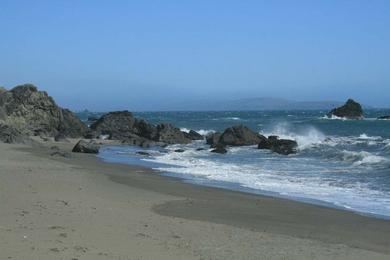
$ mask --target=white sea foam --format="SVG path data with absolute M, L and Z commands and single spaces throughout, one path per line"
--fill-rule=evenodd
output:
M 302 130 L 295 132 L 291 130 L 289 124 L 285 123 L 278 123 L 272 130 L 264 133 L 266 136 L 272 135 L 276 135 L 281 138 L 290 139 L 296 140 L 298 144 L 298 149 L 302 150 L 313 146 L 314 145 L 323 143 L 326 139 L 325 135 L 314 127 L 310 126 Z
M 197 130 L 195 131 L 201 135 L 205 136 L 211 133 L 217 132 L 215 130 L 211 129 L 199 129 L 201 130 Z M 189 133 L 190 131 L 190 129 L 186 128 L 181 128 L 179 129 L 183 132 Z
M 367 165 L 373 165 L 378 164 L 389 161 L 384 157 L 370 153 L 366 151 L 359 151 L 359 152 L 343 150 L 343 152 L 342 150 L 343 155 L 342 159 L 345 161 L 352 162 L 354 166 Z
M 230 183 L 234 183 L 242 187 L 258 190 L 273 192 L 290 197 L 319 200 L 354 210 L 370 213 L 382 214 L 390 216 L 390 195 L 379 191 L 371 189 L 366 183 L 344 183 L 342 179 L 334 178 L 322 178 L 321 173 L 325 174 L 332 170 L 326 167 L 315 166 L 301 159 L 294 160 L 290 159 L 275 159 L 269 158 L 256 164 L 244 163 L 239 164 L 226 161 L 215 160 L 206 156 L 211 154 L 207 151 L 197 151 L 189 149 L 184 153 L 170 153 L 151 159 L 146 159 L 166 165 L 157 168 L 158 170 L 196 178 L 202 178 L 214 181 L 220 181 Z M 351 156 L 353 162 L 357 165 L 379 162 L 383 158 L 367 153 L 357 153 L 346 151 L 346 155 Z M 229 153 L 236 153 L 245 152 L 245 148 L 238 148 L 234 150 L 229 150 Z M 296 165 L 296 163 L 301 163 L 301 165 Z M 295 175 L 300 173 L 299 177 Z

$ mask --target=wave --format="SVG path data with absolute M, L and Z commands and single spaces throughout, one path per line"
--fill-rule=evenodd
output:
M 284 139 L 292 139 L 297 141 L 298 145 L 298 149 L 303 150 L 322 143 L 326 140 L 326 136 L 316 128 L 312 126 L 308 126 L 303 129 L 297 131 L 291 130 L 289 123 L 279 123 L 269 131 L 262 133 L 267 136 L 276 135 Z
M 389 162 L 387 158 L 377 155 L 371 153 L 366 151 L 361 151 L 357 152 L 344 150 L 342 152 L 342 159 L 345 161 L 352 162 L 354 166 L 375 165 L 377 165 Z
M 198 130 L 194 130 L 201 135 L 205 136 L 211 133 L 215 133 L 216 131 L 212 129 L 206 129 L 208 130 L 202 129 Z M 190 131 L 190 129 L 186 128 L 181 128 L 179 129 L 183 132 L 189 133 Z
M 321 119 L 332 120 L 344 120 L 342 121 L 351 120 L 349 119 L 344 117 L 340 117 L 333 115 L 330 116 L 330 117 L 326 115 L 323 116 L 319 118 Z

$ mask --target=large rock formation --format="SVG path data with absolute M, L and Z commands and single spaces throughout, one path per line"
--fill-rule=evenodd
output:
M 334 109 L 330 111 L 326 116 L 330 117 L 334 116 L 348 119 L 362 119 L 363 117 L 363 110 L 360 104 L 351 99 L 348 99 L 346 103 L 342 106 Z
M 262 140 L 266 137 L 254 132 L 247 127 L 243 125 L 238 125 L 226 129 L 219 138 L 218 143 L 225 145 L 235 146 L 256 145 Z
M 258 145 L 258 149 L 267 149 L 280 154 L 285 155 L 296 153 L 297 143 L 296 141 L 287 139 L 281 139 L 280 140 L 278 136 L 269 136 L 269 137 L 262 140 Z
M 0 119 L 5 124 L 20 131 L 22 134 L 27 135 L 54 136 L 61 132 L 68 137 L 80 137 L 89 129 L 69 110 L 60 108 L 50 96 L 45 91 L 38 91 L 34 85 L 28 84 L 15 87 L 9 91 L 0 91 Z
M 135 118 L 131 112 L 127 111 L 117 111 L 115 112 L 111 112 L 104 115 L 89 127 L 98 135 L 102 134 L 109 135 L 109 138 L 123 141 L 130 144 L 148 147 L 154 143 L 177 144 L 177 143 L 182 144 L 190 143 L 191 139 L 178 128 L 175 127 L 170 124 L 160 124 L 156 126 L 148 123 L 144 120 Z

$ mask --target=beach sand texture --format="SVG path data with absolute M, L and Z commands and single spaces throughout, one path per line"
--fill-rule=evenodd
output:
M 188 184 L 174 178 L 163 177 L 149 169 L 101 162 L 93 155 L 72 153 L 70 158 L 50 155 L 50 147 L 55 145 L 66 151 L 70 151 L 75 140 L 71 143 L 45 142 L 29 146 L 0 143 L 0 259 L 390 259 L 390 221 L 366 217 L 349 212 L 280 199 Z

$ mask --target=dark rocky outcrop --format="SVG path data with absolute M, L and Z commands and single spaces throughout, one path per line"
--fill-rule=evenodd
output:
M 95 142 L 91 140 L 89 141 L 84 140 L 80 140 L 74 147 L 72 150 L 72 152 L 79 153 L 89 153 L 96 154 L 99 152 L 100 146 Z
M 280 140 L 278 136 L 269 136 L 268 138 L 261 140 L 261 141 L 258 145 L 258 149 L 267 149 L 280 154 L 285 155 L 296 153 L 297 143 L 296 141 L 287 139 L 281 139 Z
M 214 149 L 210 151 L 214 153 L 226 154 L 227 152 L 227 150 L 223 144 L 219 143 L 215 144 L 214 145 L 213 147 Z
M 50 96 L 45 91 L 39 91 L 33 84 L 26 84 L 15 87 L 9 91 L 0 91 L 0 120 L 2 120 L 8 125 L 18 130 L 25 135 L 36 136 L 48 136 L 52 137 L 61 132 L 68 137 L 80 137 L 87 131 L 87 127 L 69 110 L 60 108 Z
M 102 134 L 109 135 L 109 139 L 113 139 L 120 140 L 125 143 L 147 147 L 153 145 L 161 145 L 162 143 L 169 144 L 183 144 L 190 143 L 191 139 L 187 138 L 185 134 L 180 129 L 175 127 L 170 124 L 160 124 L 156 126 L 148 123 L 144 120 L 135 118 L 131 112 L 127 111 L 117 111 L 105 114 L 101 118 L 91 125 L 91 129 L 97 136 Z
M 90 126 L 90 129 L 94 131 L 96 136 L 102 135 L 109 135 L 109 138 L 112 139 L 125 140 L 132 137 L 131 135 L 134 134 L 134 125 L 136 120 L 131 112 L 127 111 L 114 111 L 116 112 L 111 112 L 104 115 Z
M 351 99 L 348 99 L 346 103 L 342 106 L 334 109 L 330 111 L 327 115 L 329 117 L 335 116 L 348 119 L 362 119 L 363 117 L 363 110 L 360 104 Z
M 175 127 L 170 124 L 161 124 L 157 125 L 156 130 L 157 130 L 155 136 L 151 139 L 158 142 L 162 142 L 168 144 L 186 144 L 191 142 L 191 139 L 187 138 L 183 132 L 178 128 Z
M 238 125 L 226 129 L 222 134 L 217 142 L 226 145 L 235 146 L 256 145 L 262 140 L 266 137 L 254 132 L 247 127 L 243 125 Z
M 183 132 L 186 137 L 191 140 L 202 140 L 205 138 L 202 135 L 197 132 L 193 130 L 190 130 L 188 133 L 184 132 Z
M 380 120 L 390 120 L 390 115 L 384 115 L 386 116 L 381 116 L 376 119 Z
M 207 144 L 212 146 L 213 145 L 217 144 L 218 143 L 221 136 L 221 133 L 219 132 L 214 132 L 216 133 L 211 133 L 206 136 L 206 142 Z

